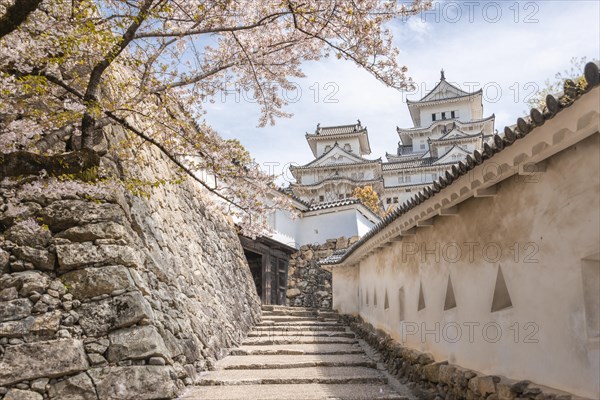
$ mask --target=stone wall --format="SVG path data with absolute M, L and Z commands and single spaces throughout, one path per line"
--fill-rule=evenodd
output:
M 380 353 L 387 370 L 402 383 L 407 384 L 422 400 L 452 400 L 456 399 L 479 400 L 586 400 L 571 394 L 523 380 L 519 381 L 496 375 L 485 375 L 444 361 L 436 363 L 432 355 L 402 346 L 383 331 L 377 330 L 371 325 L 366 323 L 359 317 L 343 316 L 344 322 L 348 324 L 355 333 Z
M 311 307 L 325 309 L 331 309 L 332 305 L 332 291 L 331 272 L 324 269 L 318 265 L 318 261 L 331 255 L 335 251 L 345 249 L 357 241 L 359 237 L 353 237 L 349 239 L 343 237 L 336 239 L 328 239 L 325 244 L 317 245 L 305 245 L 301 247 L 299 251 L 291 255 L 289 264 L 288 275 L 288 281 L 287 300 L 289 306 L 300 307 Z
M 145 399 L 172 398 L 184 385 L 193 383 L 201 371 L 210 368 L 213 360 L 222 357 L 227 349 L 239 343 L 259 318 L 260 304 L 243 252 L 232 223 L 217 211 L 194 184 L 186 180 L 181 185 L 168 184 L 152 189 L 149 198 L 120 193 L 100 194 L 91 198 L 75 191 L 34 190 L 5 181 L 0 186 L 0 382 L 0 396 L 3 400 L 80 399 Z M 135 154 L 139 162 L 127 172 L 138 179 L 170 179 L 175 176 L 166 160 L 155 150 L 147 148 Z M 106 156 L 102 165 L 116 171 L 121 170 L 120 162 Z

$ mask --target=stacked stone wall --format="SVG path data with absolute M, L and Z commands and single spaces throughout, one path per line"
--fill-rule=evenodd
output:
M 382 360 L 388 372 L 402 383 L 407 384 L 420 399 L 429 400 L 540 400 L 587 400 L 568 393 L 533 383 L 527 380 L 519 381 L 496 375 L 487 375 L 452 364 L 447 361 L 435 362 L 433 355 L 402 346 L 383 331 L 377 330 L 370 324 L 364 322 L 362 318 L 344 315 L 342 319 L 361 338 L 381 354 Z
M 228 349 L 239 343 L 260 317 L 260 302 L 232 222 L 210 206 L 210 202 L 189 179 L 180 184 L 166 184 L 150 190 L 149 198 L 118 192 L 91 197 L 77 192 L 59 192 L 52 190 L 24 191 L 22 185 L 4 180 L 0 186 L 0 394 L 2 400 L 83 399 L 97 400 L 156 399 L 173 398 L 184 385 L 194 384 L 202 370 L 210 369 L 213 361 L 224 356 Z M 170 179 L 175 176 L 169 163 L 154 149 L 146 148 L 136 154 L 138 163 L 127 171 L 129 175 L 143 180 Z M 120 171 L 119 161 L 106 155 L 102 161 L 102 167 Z
M 299 251 L 291 255 L 289 264 L 288 275 L 288 279 L 287 302 L 289 306 L 300 307 L 307 307 L 325 309 L 331 309 L 332 305 L 332 297 L 331 272 L 318 265 L 318 261 L 331 255 L 335 251 L 345 249 L 357 241 L 359 237 L 354 237 L 347 239 L 342 237 L 337 239 L 328 239 L 325 244 L 315 245 L 306 245 L 301 247 Z

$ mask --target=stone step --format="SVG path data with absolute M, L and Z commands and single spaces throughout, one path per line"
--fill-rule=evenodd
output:
M 233 369 L 243 369 L 247 370 L 264 369 L 306 368 L 313 367 L 361 367 L 376 368 L 376 362 L 370 359 L 363 354 L 347 354 L 345 355 L 260 355 L 230 356 L 216 363 L 216 369 L 232 370 Z
M 336 321 L 313 321 L 309 320 L 297 321 L 275 321 L 270 320 L 266 321 L 258 322 L 257 326 L 345 326 Z
M 274 316 L 297 316 L 314 317 L 318 317 L 339 318 L 339 314 L 335 312 L 324 311 L 306 310 L 295 310 L 283 310 L 265 311 L 262 313 L 263 317 Z
M 318 308 L 302 307 L 296 307 L 277 305 L 262 305 L 261 308 L 263 312 L 276 311 L 303 311 L 318 312 L 319 310 Z
M 287 344 L 296 344 L 329 343 L 349 343 L 347 344 L 357 343 L 357 339 L 353 338 L 337 337 L 302 336 L 271 336 L 269 337 L 250 337 L 243 341 L 243 345 L 264 345 Z
M 254 332 L 261 331 L 302 331 L 306 332 L 319 331 L 346 331 L 348 327 L 341 325 L 283 325 L 277 324 L 279 325 L 267 325 L 255 326 L 253 330 Z
M 201 386 L 228 385 L 248 385 L 311 384 L 315 383 L 324 384 L 386 384 L 387 380 L 386 376 L 376 369 L 364 367 L 312 367 L 308 368 L 298 368 L 294 369 L 292 374 L 290 369 L 258 369 L 250 371 L 248 370 L 219 370 L 206 373 L 198 383 Z
M 205 386 L 188 388 L 179 399 L 186 400 L 246 400 L 250 399 L 271 400 L 321 400 L 325 399 L 348 400 L 409 400 L 405 397 L 399 395 L 385 385 L 361 384 L 330 384 L 326 385 L 320 384 L 301 385 L 297 384 L 284 384 L 280 385 L 255 385 L 233 386 Z
M 336 337 L 355 338 L 355 334 L 351 332 L 329 331 L 321 330 L 323 331 L 311 331 L 289 330 L 273 329 L 269 331 L 268 330 L 254 331 L 249 333 L 247 337 L 261 337 L 265 338 L 276 337 L 306 337 L 310 336 L 317 337 Z
M 263 322 L 271 321 L 276 322 L 300 322 L 307 321 L 328 322 L 337 322 L 339 318 L 335 318 L 312 316 L 302 316 L 280 315 L 273 315 L 271 316 L 263 316 L 262 321 Z
M 276 355 L 280 354 L 295 355 L 303 355 L 301 354 L 311 355 L 318 354 L 322 355 L 333 354 L 360 354 L 364 353 L 363 349 L 356 344 L 324 344 L 297 344 L 275 345 L 260 345 L 242 346 L 231 351 L 230 355 Z
M 271 316 L 288 316 L 309 317 L 315 317 L 318 315 L 317 312 L 313 311 L 285 311 L 281 310 L 283 311 L 264 311 L 262 314 L 263 318 L 267 318 Z

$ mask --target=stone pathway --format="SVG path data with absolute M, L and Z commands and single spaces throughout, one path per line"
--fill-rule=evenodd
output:
M 180 398 L 187 400 L 301 400 L 323 399 L 350 400 L 408 400 L 412 398 L 409 391 L 387 375 L 381 366 L 377 364 L 377 356 L 345 326 L 338 322 L 338 314 L 331 312 L 319 312 L 309 309 L 274 306 L 263 306 L 263 320 L 249 335 L 243 345 L 231 352 L 229 356 L 217 362 L 214 371 L 206 373 L 198 385 L 187 389 Z

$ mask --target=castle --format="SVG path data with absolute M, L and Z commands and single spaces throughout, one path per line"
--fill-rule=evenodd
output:
M 469 93 L 447 81 L 443 69 L 439 83 L 419 101 L 406 101 L 414 126 L 410 128 L 396 128 L 400 139 L 396 153 L 386 153 L 386 160 L 364 158 L 371 154 L 367 128 L 358 120 L 356 124 L 325 127 L 318 125 L 314 133 L 305 135 L 315 159 L 308 164 L 289 168 L 297 182 L 290 186 L 293 194 L 310 205 L 338 202 L 352 198 L 353 190 L 357 187 L 370 186 L 378 193 L 382 209 L 388 210 L 407 200 L 419 191 L 431 184 L 447 170 L 473 152 L 482 149 L 484 142 L 489 141 L 494 133 L 495 115 L 484 117 L 481 90 Z

